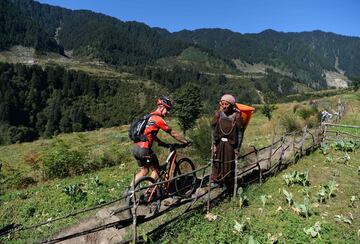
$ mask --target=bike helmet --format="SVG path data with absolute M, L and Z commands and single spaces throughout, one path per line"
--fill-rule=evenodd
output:
M 171 99 L 167 96 L 162 96 L 158 98 L 156 104 L 158 105 L 162 105 L 166 107 L 168 111 L 169 110 L 171 109 L 173 104 L 172 103 Z

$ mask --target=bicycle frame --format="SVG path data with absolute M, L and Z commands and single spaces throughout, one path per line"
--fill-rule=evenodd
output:
M 175 168 L 175 164 L 177 156 L 176 149 L 173 149 L 169 154 L 164 163 L 162 166 L 166 168 L 164 169 L 159 169 L 159 177 L 156 182 L 162 181 L 160 180 L 166 181 L 172 178 Z M 159 186 L 160 188 L 160 194 L 162 195 L 164 194 L 163 190 L 165 190 L 168 192 L 171 186 L 172 181 L 167 181 L 169 182 L 166 182 L 162 185 L 154 185 L 156 186 L 148 188 L 149 194 L 146 201 L 149 203 L 153 200 L 153 196 Z
M 176 149 L 172 150 L 165 161 L 164 166 L 166 166 L 166 168 L 160 172 L 159 173 L 159 179 L 164 179 L 162 180 L 166 181 L 172 178 L 175 168 L 175 164 L 177 156 L 176 151 Z M 168 191 L 170 188 L 172 182 L 170 181 L 169 181 L 165 183 L 165 189 Z M 163 177 L 164 175 L 165 173 L 165 177 Z

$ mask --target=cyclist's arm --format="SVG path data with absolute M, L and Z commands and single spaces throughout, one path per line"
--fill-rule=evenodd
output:
M 158 119 L 157 123 L 160 129 L 161 129 L 172 136 L 174 139 L 184 144 L 188 143 L 188 141 L 182 136 L 177 132 L 171 129 L 166 122 L 162 118 L 158 118 Z
M 169 134 L 175 139 L 180 142 L 184 144 L 188 143 L 188 141 L 177 132 L 173 130 L 170 130 Z
M 156 135 L 154 138 L 154 142 L 155 140 L 157 142 L 159 146 L 164 146 L 168 145 L 168 144 L 159 139 Z

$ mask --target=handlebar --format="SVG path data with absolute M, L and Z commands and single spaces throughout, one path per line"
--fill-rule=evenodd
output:
M 184 144 L 174 143 L 170 144 L 169 147 L 170 151 L 173 151 L 180 148 L 184 148 L 192 145 L 192 143 L 193 142 L 189 141 L 188 142 Z

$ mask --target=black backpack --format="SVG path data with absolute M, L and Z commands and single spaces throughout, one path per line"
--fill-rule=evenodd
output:
M 128 133 L 130 139 L 134 142 L 146 141 L 147 139 L 144 133 L 144 131 L 145 129 L 149 119 L 152 115 L 153 114 L 147 114 L 149 115 L 145 115 L 145 116 L 135 120 L 131 123 Z

